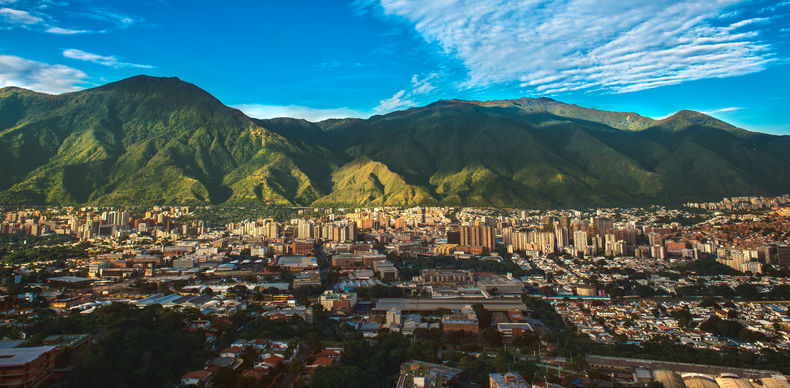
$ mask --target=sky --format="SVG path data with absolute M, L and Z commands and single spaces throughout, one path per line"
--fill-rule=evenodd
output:
M 683 109 L 695 109 L 749 130 L 790 135 L 790 0 L 627 0 L 336 0 L 290 1 L 113 0 L 0 0 L 0 87 L 17 86 L 49 93 L 62 93 L 94 87 L 135 75 L 174 76 L 197 85 L 227 104 L 258 118 L 286 116 L 317 120 L 333 117 L 364 117 L 427 104 L 442 99 L 490 100 L 548 96 L 560 101 L 598 109 L 634 112 L 653 118 L 663 118 Z

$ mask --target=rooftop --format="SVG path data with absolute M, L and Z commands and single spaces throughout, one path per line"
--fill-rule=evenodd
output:
M 0 349 L 0 366 L 8 366 L 25 364 L 35 360 L 55 348 L 54 346 L 42 346 L 38 347 L 18 348 L 4 348 Z

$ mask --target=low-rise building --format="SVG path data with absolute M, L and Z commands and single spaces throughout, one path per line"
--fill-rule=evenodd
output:
M 37 386 L 43 382 L 52 374 L 55 362 L 55 346 L 41 346 L 39 347 L 15 348 L 6 348 L 0 349 L 0 387 L 33 387 Z
M 493 373 L 489 374 L 489 384 L 490 388 L 523 388 L 530 387 L 524 378 L 517 372 L 509 372 L 507 373 Z
M 325 311 L 332 311 L 343 308 L 350 309 L 357 305 L 357 294 L 353 292 L 344 292 L 324 291 L 324 293 L 320 296 L 319 301 Z

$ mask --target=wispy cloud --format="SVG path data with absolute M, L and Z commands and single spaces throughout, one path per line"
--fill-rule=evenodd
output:
M 92 32 L 88 30 L 79 30 L 57 27 L 50 27 L 45 30 L 45 32 L 46 32 L 54 34 L 67 35 L 71 35 L 87 33 Z
M 423 95 L 428 94 L 437 87 L 433 84 L 433 80 L 439 77 L 439 73 L 431 73 L 426 76 L 422 77 L 416 74 L 411 77 L 411 85 L 409 89 L 404 89 L 397 92 L 389 98 L 380 101 L 378 106 L 374 107 L 374 112 L 380 114 L 389 112 L 414 106 L 418 104 L 417 97 Z
M 100 64 L 106 66 L 117 68 L 151 68 L 154 66 L 147 65 L 124 62 L 120 61 L 116 56 L 104 56 L 80 50 L 76 49 L 67 49 L 63 51 L 63 56 L 69 58 L 84 61 Z
M 11 24 L 28 25 L 32 25 L 37 24 L 43 22 L 43 18 L 33 15 L 27 11 L 9 8 L 0 8 L 0 19 L 7 23 Z
M 45 19 L 46 15 L 37 15 L 26 10 L 9 8 L 0 8 L 0 23 L 4 24 L 7 28 L 20 28 L 30 30 L 37 30 L 52 34 L 69 35 L 93 32 L 86 30 L 81 30 L 58 27 L 53 25 Z
M 400 90 L 391 97 L 380 101 L 379 105 L 374 108 L 374 112 L 381 114 L 393 111 L 399 109 L 410 107 L 416 105 L 417 103 L 411 99 L 406 90 Z
M 0 29 L 22 29 L 60 35 L 69 35 L 89 33 L 102 33 L 114 29 L 123 29 L 145 22 L 142 17 L 117 12 L 102 7 L 103 3 L 86 6 L 84 11 L 76 11 L 70 8 L 68 2 L 56 1 L 18 1 L 0 0 L 0 7 Z M 97 29 L 75 28 L 64 27 L 58 15 L 62 17 L 64 13 L 74 23 L 83 24 L 100 22 L 104 26 Z
M 16 56 L 0 55 L 0 87 L 15 86 L 47 93 L 62 93 L 81 89 L 80 84 L 85 82 L 87 75 L 80 70 L 58 64 L 54 65 L 30 60 Z
M 344 107 L 338 108 L 314 108 L 296 105 L 274 105 L 252 104 L 242 104 L 233 106 L 251 117 L 261 119 L 283 117 L 299 118 L 314 122 L 332 118 L 366 118 L 371 115 L 365 113 Z
M 725 108 L 720 108 L 712 110 L 704 111 L 700 112 L 702 113 L 710 115 L 720 113 L 735 111 L 740 110 L 743 108 L 741 107 L 723 107 Z
M 726 77 L 761 71 L 775 59 L 772 47 L 761 40 L 759 28 L 766 22 L 764 18 L 742 18 L 740 12 L 733 12 L 746 0 L 691 0 L 680 2 L 672 0 L 597 1 L 579 0 L 448 0 L 437 2 L 413 0 L 378 0 L 382 13 L 406 19 L 427 42 L 437 44 L 444 53 L 460 59 L 468 71 L 468 78 L 461 87 L 479 87 L 514 82 L 526 89 L 545 94 L 553 94 L 574 91 L 630 92 L 705 78 Z M 357 0 L 357 7 L 366 10 L 370 1 Z M 724 21 L 719 16 L 729 13 L 735 19 Z

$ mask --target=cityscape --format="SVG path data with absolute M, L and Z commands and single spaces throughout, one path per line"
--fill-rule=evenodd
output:
M 531 210 L 455 207 L 307 208 L 272 207 L 259 209 L 171 206 L 145 208 L 63 207 L 5 210 L 0 228 L 3 245 L 3 385 L 119 383 L 146 368 L 142 385 L 221 386 L 353 386 L 361 383 L 399 387 L 480 385 L 493 387 L 538 386 L 729 385 L 783 387 L 790 362 L 790 226 L 790 195 L 775 197 L 735 197 L 709 203 L 687 203 L 677 209 L 664 207 L 569 210 Z M 129 356 L 142 360 L 124 365 Z
M 330 1 L 0 0 L 0 388 L 790 388 L 790 0 L 334 0 Z

